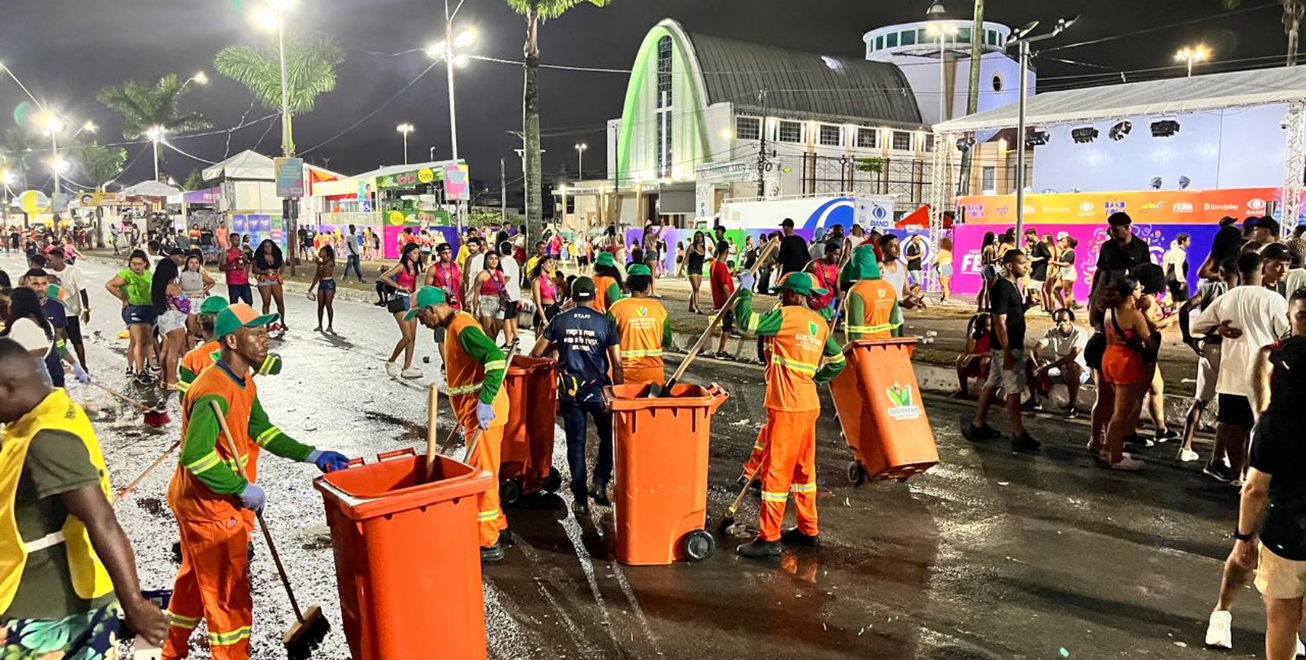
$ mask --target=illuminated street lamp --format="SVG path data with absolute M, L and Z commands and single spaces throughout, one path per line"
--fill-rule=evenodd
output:
M 207 85 L 209 81 L 208 77 L 204 71 L 199 71 L 193 76 L 187 79 L 179 89 L 178 92 L 182 91 L 192 82 L 202 85 Z
M 164 128 L 156 125 L 150 128 L 146 134 L 152 143 L 153 149 L 154 179 L 160 181 L 159 156 L 159 144 L 165 133 Z
M 403 135 L 403 142 L 404 164 L 409 165 L 408 137 L 415 129 L 413 125 L 405 122 L 397 126 L 396 130 Z
M 448 89 L 452 160 L 458 160 L 458 147 L 456 114 L 454 69 L 465 67 L 471 58 L 464 52 L 474 47 L 480 36 L 475 28 L 464 29 L 455 34 L 453 20 L 462 5 L 461 0 L 451 13 L 447 0 L 445 0 L 445 40 L 430 45 L 426 50 L 428 57 L 438 62 L 446 62 L 447 84 Z
M 583 156 L 588 147 L 586 143 L 577 143 L 575 147 L 578 154 L 578 180 L 583 178 L 584 174 L 583 167 Z
M 1192 76 L 1194 64 L 1202 63 L 1208 61 L 1212 54 L 1209 48 L 1204 45 L 1200 44 L 1193 47 L 1185 47 L 1181 49 L 1175 54 L 1175 62 L 1186 64 L 1188 77 Z
M 42 126 L 51 138 L 52 150 L 51 166 L 53 171 L 53 179 L 54 197 L 56 204 L 61 192 L 61 176 L 66 169 L 61 170 L 57 165 L 63 161 L 59 156 L 57 134 L 64 129 L 65 123 L 55 112 L 49 112 L 43 117 Z
M 280 64 L 282 144 L 283 155 L 287 157 L 293 155 L 293 141 L 291 135 L 291 129 L 287 80 L 287 69 L 285 43 L 285 16 L 294 5 L 296 0 L 268 0 L 268 4 L 256 10 L 252 18 L 260 28 L 270 31 L 275 30 L 278 36 L 278 48 Z

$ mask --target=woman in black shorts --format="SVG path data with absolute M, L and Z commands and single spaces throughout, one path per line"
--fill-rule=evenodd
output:
M 698 314 L 704 314 L 699 307 L 699 292 L 702 281 L 703 266 L 706 256 L 705 235 L 700 231 L 696 231 L 693 237 L 692 243 L 686 255 L 686 270 L 691 286 L 691 291 L 689 301 L 689 311 Z

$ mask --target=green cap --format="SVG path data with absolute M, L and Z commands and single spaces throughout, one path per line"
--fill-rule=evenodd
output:
M 651 270 L 645 264 L 633 264 L 627 268 L 627 276 L 651 276 L 652 274 Z
M 410 320 L 414 318 L 424 309 L 445 303 L 447 299 L 447 295 L 444 289 L 431 286 L 425 286 L 418 291 L 415 297 L 415 301 L 413 307 L 407 313 L 403 319 Z
M 851 257 L 840 273 L 840 280 L 841 286 L 847 288 L 852 282 L 868 279 L 879 279 L 881 274 L 877 259 L 872 245 L 868 243 L 857 247 L 853 251 Z
M 615 267 L 615 262 L 612 253 L 604 251 L 600 253 L 596 259 L 595 264 L 597 266 Z
M 216 314 L 227 308 L 229 305 L 228 301 L 220 296 L 209 296 L 203 302 L 199 310 L 198 314 Z
M 594 280 L 588 277 L 582 276 L 575 279 L 571 286 L 570 293 L 572 298 L 579 302 L 584 302 L 596 299 L 596 286 Z
M 248 304 L 240 303 L 226 307 L 218 313 L 215 322 L 215 338 L 220 339 L 235 332 L 241 328 L 249 328 L 265 326 L 274 322 L 279 318 L 277 314 L 258 315 Z
M 793 272 L 786 276 L 781 284 L 777 287 L 776 291 L 787 290 L 795 292 L 805 296 L 818 295 L 824 295 L 829 292 L 823 289 L 814 286 L 813 280 L 810 274 L 805 272 Z

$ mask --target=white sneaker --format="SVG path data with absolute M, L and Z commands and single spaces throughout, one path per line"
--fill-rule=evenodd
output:
M 1190 449 L 1181 449 L 1178 456 L 1181 462 L 1194 462 L 1200 458 L 1198 453 Z
M 1133 458 L 1130 454 L 1125 453 L 1120 461 L 1111 464 L 1110 469 L 1128 471 L 1137 471 L 1142 469 L 1145 464 L 1142 460 Z
M 401 376 L 406 379 L 416 379 L 422 377 L 422 371 L 414 367 L 412 367 L 402 370 Z
M 1306 645 L 1304 645 L 1300 637 L 1298 635 L 1296 646 L 1296 655 L 1299 657 L 1306 656 Z
M 1211 613 L 1205 640 L 1205 646 L 1232 649 L 1232 641 L 1231 630 L 1232 616 L 1229 611 L 1214 611 Z
M 394 378 L 400 376 L 400 369 L 396 362 L 387 362 L 385 366 L 386 373 L 390 378 Z

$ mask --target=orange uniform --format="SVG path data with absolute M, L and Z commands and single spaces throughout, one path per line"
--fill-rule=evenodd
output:
M 864 279 L 856 282 L 849 291 L 847 304 L 846 329 L 849 339 L 884 339 L 891 338 L 894 330 L 901 325 L 898 304 L 898 295 L 892 284 L 880 279 Z
M 609 276 L 601 275 L 594 275 L 592 278 L 595 284 L 596 292 L 593 308 L 601 314 L 605 314 L 609 306 L 622 298 L 620 287 L 615 279 Z
M 454 412 L 469 439 L 479 430 L 478 403 L 492 404 L 494 416 L 487 429 L 483 430 L 475 452 L 469 459 L 470 466 L 491 473 L 498 484 L 501 447 L 509 412 L 508 395 L 502 384 L 507 367 L 507 357 L 484 332 L 473 316 L 465 312 L 457 312 L 448 326 L 444 352 L 448 390 Z M 477 496 L 480 545 L 485 548 L 494 546 L 498 541 L 501 531 L 507 528 L 507 522 L 500 509 L 498 486 Z
M 787 498 L 793 493 L 800 532 L 812 536 L 818 535 L 816 504 L 815 431 L 821 407 L 816 385 L 829 381 L 842 370 L 845 361 L 839 346 L 834 341 L 827 322 L 820 314 L 800 305 L 782 307 L 765 315 L 757 315 L 751 308 L 752 294 L 745 289 L 736 302 L 736 313 L 742 328 L 749 332 L 773 337 L 773 353 L 765 374 L 767 387 L 764 403 L 767 411 L 767 421 L 753 452 L 762 451 L 762 504 L 759 516 L 759 540 L 771 542 L 779 539 Z
M 617 326 L 620 342 L 624 380 L 628 384 L 665 383 L 666 377 L 664 368 L 663 349 L 671 346 L 672 335 L 668 315 L 663 305 L 649 297 L 636 298 L 625 298 L 614 303 L 608 309 L 608 315 Z

